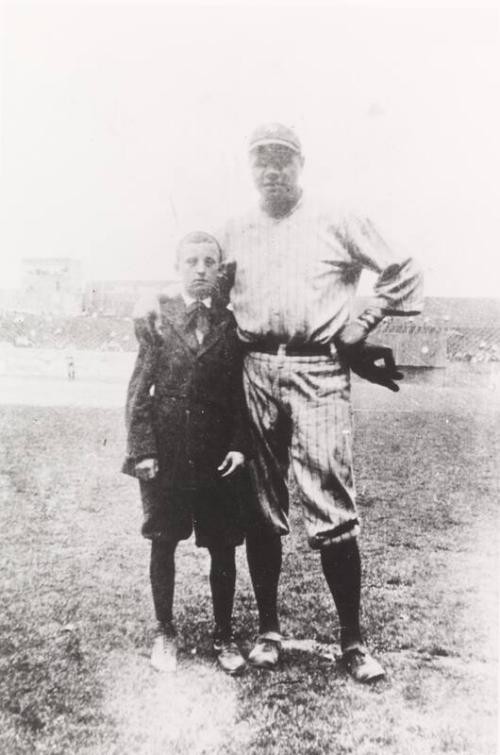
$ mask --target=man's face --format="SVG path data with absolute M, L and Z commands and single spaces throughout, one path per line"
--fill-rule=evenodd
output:
M 220 259 L 219 250 L 216 244 L 209 241 L 204 242 L 185 242 L 179 250 L 178 263 L 178 269 L 180 273 L 185 291 L 194 298 L 203 299 L 213 294 L 217 283 L 217 277 L 220 265 Z
M 250 152 L 250 161 L 254 182 L 264 201 L 272 204 L 296 199 L 299 189 L 299 179 L 303 164 L 303 158 L 295 152 L 287 147 L 280 145 L 268 145 L 258 147 Z

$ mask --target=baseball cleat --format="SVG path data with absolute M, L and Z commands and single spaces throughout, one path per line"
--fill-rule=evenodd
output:
M 275 668 L 279 662 L 282 638 L 278 632 L 267 632 L 258 636 L 255 644 L 247 659 L 251 665 L 258 668 L 271 669 Z
M 340 658 L 342 664 L 353 679 L 358 682 L 368 684 L 381 679 L 385 677 L 385 671 L 378 661 L 370 655 L 366 648 L 359 646 L 346 650 Z

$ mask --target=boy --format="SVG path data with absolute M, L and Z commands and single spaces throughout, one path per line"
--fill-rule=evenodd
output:
M 138 477 L 144 512 L 143 535 L 151 541 L 150 579 L 158 629 L 153 645 L 151 663 L 158 670 L 175 670 L 177 647 L 173 615 L 176 546 L 179 541 L 188 538 L 194 528 L 197 547 L 207 547 L 211 557 L 210 580 L 215 623 L 214 646 L 219 666 L 229 674 L 240 674 L 245 668 L 245 661 L 232 637 L 231 622 L 235 585 L 235 547 L 244 540 L 244 511 L 250 499 L 249 482 L 244 464 L 249 451 L 245 403 L 242 388 L 242 357 L 233 316 L 217 296 L 217 283 L 221 259 L 219 246 L 215 238 L 203 232 L 193 232 L 182 239 L 177 249 L 177 264 L 182 284 L 182 295 L 170 298 L 158 296 L 154 312 L 135 320 L 139 351 L 127 394 L 128 455 L 122 471 Z

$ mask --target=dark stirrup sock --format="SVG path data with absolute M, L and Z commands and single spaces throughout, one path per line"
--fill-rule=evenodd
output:
M 321 549 L 321 560 L 323 572 L 333 597 L 338 613 L 340 625 L 340 637 L 342 650 L 362 641 L 359 621 L 360 605 L 361 573 L 361 565 L 358 545 L 356 538 L 333 544 Z
M 153 600 L 156 617 L 159 623 L 168 625 L 172 623 L 173 617 L 173 606 L 175 575 L 175 552 L 177 543 L 165 542 L 153 539 L 151 543 L 150 572 L 150 576 Z
M 282 544 L 280 535 L 264 535 L 260 532 L 247 534 L 246 543 L 247 559 L 259 614 L 259 629 L 260 633 L 272 631 L 276 632 L 280 631 L 277 609 L 277 601 L 278 585 L 282 562 Z
M 226 640 L 230 638 L 232 633 L 232 616 L 236 577 L 235 550 L 233 546 L 209 547 L 211 559 L 210 580 L 215 626 L 215 639 Z

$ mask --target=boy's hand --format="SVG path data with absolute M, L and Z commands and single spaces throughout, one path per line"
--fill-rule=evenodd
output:
M 224 477 L 228 476 L 234 473 L 237 468 L 243 466 L 245 462 L 245 456 L 241 452 L 235 451 L 229 451 L 219 467 L 218 466 L 218 471 L 221 472 L 221 476 Z
M 158 462 L 156 458 L 147 458 L 142 460 L 135 465 L 135 470 L 137 477 L 143 480 L 151 480 L 155 478 L 158 473 Z

